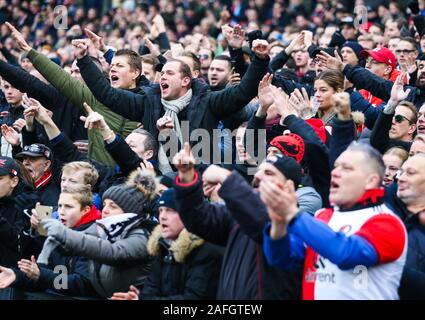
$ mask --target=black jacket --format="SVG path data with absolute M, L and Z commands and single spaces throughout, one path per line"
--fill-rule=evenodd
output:
M 259 197 L 242 177 L 237 173 L 233 172 L 224 182 L 219 192 L 220 197 L 224 200 L 225 204 L 210 203 L 203 199 L 202 183 L 197 174 L 196 180 L 189 185 L 183 186 L 176 182 L 176 201 L 179 214 L 186 228 L 191 232 L 214 244 L 225 246 L 225 251 L 220 276 L 217 298 L 222 299 L 258 300 L 271 299 L 295 299 L 300 297 L 301 270 L 295 274 L 268 266 L 262 251 L 262 230 L 269 220 L 266 208 Z
M 43 82 L 22 69 L 9 64 L 3 61 L 0 61 L 0 75 L 13 86 L 22 92 L 26 92 L 31 97 L 39 101 L 45 107 L 53 112 L 52 118 L 56 125 L 73 140 L 87 140 L 87 131 L 84 127 L 84 125 L 78 118 L 83 115 L 79 108 L 75 106 L 66 98 L 57 91 L 54 87 Z
M 23 216 L 22 215 L 15 206 L 14 196 L 11 196 L 0 199 L 0 266 L 10 267 L 15 266 L 20 257 L 19 252 L 19 235 L 24 226 Z
M 209 91 L 205 85 L 193 79 L 192 83 L 193 97 L 186 109 L 179 114 L 180 121 L 189 121 L 189 134 L 199 128 L 206 129 L 212 138 L 213 129 L 217 129 L 218 121 L 231 115 L 245 107 L 257 94 L 259 82 L 266 72 L 269 59 L 264 60 L 254 57 L 247 72 L 238 86 L 231 86 L 222 91 L 214 92 Z M 78 66 L 87 85 L 98 100 L 115 112 L 130 120 L 142 122 L 145 130 L 157 137 L 158 133 L 156 122 L 164 113 L 164 109 L 161 103 L 161 94 L 159 84 L 145 90 L 145 94 L 137 94 L 127 90 L 112 88 L 107 80 L 87 56 L 78 61 Z M 214 141 L 210 141 L 210 146 L 215 145 Z M 201 139 L 196 140 L 190 143 L 197 143 Z
M 222 256 L 222 250 L 218 247 L 208 243 L 196 236 L 184 230 L 180 233 L 178 238 L 171 245 L 159 236 L 160 230 L 157 226 L 157 228 L 150 237 L 148 244 L 148 249 L 150 254 L 156 256 L 152 265 L 151 272 L 144 284 L 141 294 L 142 300 L 158 300 L 162 299 L 171 300 L 182 300 L 215 299 L 216 295 Z

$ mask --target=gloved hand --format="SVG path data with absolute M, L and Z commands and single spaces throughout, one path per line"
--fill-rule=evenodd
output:
M 408 4 L 409 9 L 410 9 L 412 14 L 415 15 L 419 14 L 420 10 L 419 9 L 419 4 L 417 0 L 413 0 L 412 2 L 411 0 Z
M 56 240 L 60 242 L 64 242 L 65 240 L 65 236 L 66 228 L 59 220 L 53 219 L 44 219 L 39 223 L 46 229 L 47 233 L 47 235 L 52 237 L 56 239 Z
M 331 47 L 336 47 L 341 48 L 342 46 L 346 41 L 346 40 L 342 35 L 340 32 L 335 32 L 332 36 L 331 40 L 328 46 Z

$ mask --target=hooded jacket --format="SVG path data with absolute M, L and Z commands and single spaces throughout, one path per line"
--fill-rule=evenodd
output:
M 184 229 L 180 233 L 177 239 L 170 243 L 160 237 L 161 226 L 157 226 L 150 237 L 148 243 L 148 248 L 149 254 L 155 257 L 150 273 L 141 292 L 141 299 L 155 300 L 159 299 L 176 300 L 215 299 L 216 295 L 222 255 L 222 251 L 218 247 L 205 242 L 204 240 Z

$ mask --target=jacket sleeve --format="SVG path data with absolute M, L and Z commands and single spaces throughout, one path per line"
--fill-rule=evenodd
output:
M 373 95 L 382 100 L 387 101 L 390 99 L 391 91 L 393 84 L 393 82 L 389 80 L 386 80 L 374 74 L 368 70 L 364 68 L 359 66 L 354 66 L 348 65 L 344 68 L 343 72 L 347 79 L 358 89 L 364 89 L 368 91 Z M 409 101 L 414 101 L 415 91 L 413 87 L 407 99 Z
M 19 238 L 21 229 L 23 229 L 24 225 L 23 220 L 22 222 L 16 221 L 16 223 L 10 223 L 6 218 L 1 215 L 0 216 L 0 240 L 2 244 L 2 246 L 5 246 L 10 248 L 15 251 L 17 251 L 19 242 L 18 240 Z M 21 213 L 16 213 L 19 214 Z
M 254 57 L 246 73 L 243 77 L 239 85 L 227 87 L 226 89 L 214 92 L 209 92 L 209 106 L 211 111 L 220 119 L 227 117 L 240 110 L 244 107 L 257 95 L 258 89 L 258 84 L 266 72 L 266 70 L 269 59 L 261 59 Z
M 234 171 L 224 182 L 219 192 L 219 196 L 225 201 L 227 207 L 235 220 L 239 223 L 241 230 L 252 239 L 258 243 L 262 243 L 262 231 L 269 219 L 266 206 L 264 205 L 259 196 L 240 174 Z
M 132 92 L 120 89 L 113 88 L 103 74 L 95 65 L 87 55 L 83 58 L 78 60 L 77 64 L 80 69 L 81 74 L 86 83 L 86 84 L 96 99 L 116 113 L 130 120 L 139 121 L 143 118 L 144 110 L 143 108 L 146 95 Z
M 0 61 L 0 75 L 13 86 L 22 92 L 26 93 L 31 97 L 39 101 L 45 107 L 53 111 L 62 105 L 60 93 L 52 86 L 46 84 L 37 78 L 33 76 L 27 72 L 18 67 L 9 64 L 3 61 Z
M 347 148 L 351 142 L 355 140 L 355 125 L 353 120 L 343 121 L 339 120 L 336 116 L 332 124 L 332 138 L 330 142 L 329 159 L 329 168 L 333 168 L 336 160 Z
M 268 224 L 265 228 L 263 238 L 264 236 L 263 248 L 265 257 L 268 264 L 272 266 L 276 266 L 282 269 L 294 271 L 299 269 L 302 265 L 304 261 L 305 253 L 305 247 L 302 240 L 298 237 L 288 232 L 286 236 L 280 239 L 274 240 L 269 237 L 271 224 Z
M 57 158 L 64 164 L 69 162 L 76 161 L 83 161 L 87 160 L 87 157 L 77 150 L 78 149 L 67 136 L 63 133 L 49 141 L 52 147 L 52 150 Z
M 94 296 L 95 294 L 89 278 L 88 262 L 86 258 L 76 257 L 74 263 L 74 272 L 68 273 L 67 266 L 62 266 L 57 267 L 53 270 L 48 266 L 39 265 L 40 273 L 39 279 L 36 281 L 30 279 L 18 269 L 14 269 L 16 276 L 16 280 L 13 284 L 14 287 L 35 291 L 53 290 L 61 294 L 64 294 L 70 296 Z
M 141 230 L 136 230 L 129 233 L 128 237 L 112 242 L 96 237 L 96 236 L 69 229 L 65 229 L 62 239 L 57 239 L 65 249 L 70 251 L 73 255 L 80 256 L 96 261 L 103 264 L 114 265 L 125 265 L 129 263 L 140 262 L 147 260 L 149 256 L 146 246 L 147 242 L 147 233 Z
M 288 61 L 289 57 L 286 53 L 285 50 L 282 50 L 281 52 L 277 54 L 273 60 L 272 59 L 269 65 L 269 72 L 273 73 L 277 70 L 283 67 L 287 61 Z
M 176 194 L 175 196 L 177 209 L 185 227 L 188 231 L 197 235 L 205 240 L 218 245 L 225 246 L 227 242 L 230 233 L 235 226 L 235 223 L 228 211 L 225 205 L 216 203 L 210 203 L 204 199 L 201 180 L 197 171 L 194 181 L 188 184 L 182 184 L 177 177 L 175 183 Z
M 303 120 L 296 117 L 296 116 L 291 115 L 285 118 L 284 123 L 290 130 L 292 132 L 299 135 L 304 139 L 306 147 L 306 158 L 308 169 L 308 173 L 312 180 L 314 187 L 319 193 L 325 206 L 329 205 L 328 200 L 330 184 L 329 150 L 316 133 L 312 127 Z
M 105 144 L 105 148 L 120 168 L 122 173 L 126 175 L 138 168 L 142 160 L 138 156 L 122 138 L 122 137 L 116 134 L 116 139 L 112 142 L 108 144 Z
M 377 107 L 375 107 L 371 104 L 365 99 L 363 97 L 358 91 L 353 91 L 350 96 L 351 107 L 352 111 L 359 111 L 363 113 L 365 117 L 365 124 L 368 129 L 372 130 L 377 119 L 380 111 L 385 107 L 383 103 Z
M 412 267 L 405 266 L 402 276 L 399 289 L 400 298 L 403 300 L 413 300 L 417 299 L 424 300 L 425 298 L 425 274 L 423 271 L 411 268 Z

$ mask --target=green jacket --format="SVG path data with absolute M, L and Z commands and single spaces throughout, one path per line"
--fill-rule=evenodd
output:
M 36 69 L 62 94 L 71 101 L 73 105 L 77 106 L 84 111 L 83 103 L 86 102 L 95 111 L 101 114 L 110 128 L 115 132 L 125 137 L 133 131 L 137 126 L 137 122 L 130 121 L 112 111 L 97 100 L 86 85 L 75 79 L 55 63 L 45 56 L 32 49 L 27 56 L 31 61 Z M 88 134 L 89 144 L 89 148 L 88 152 L 89 158 L 97 161 L 106 165 L 114 166 L 115 162 L 105 148 L 103 139 L 97 130 L 89 130 Z

